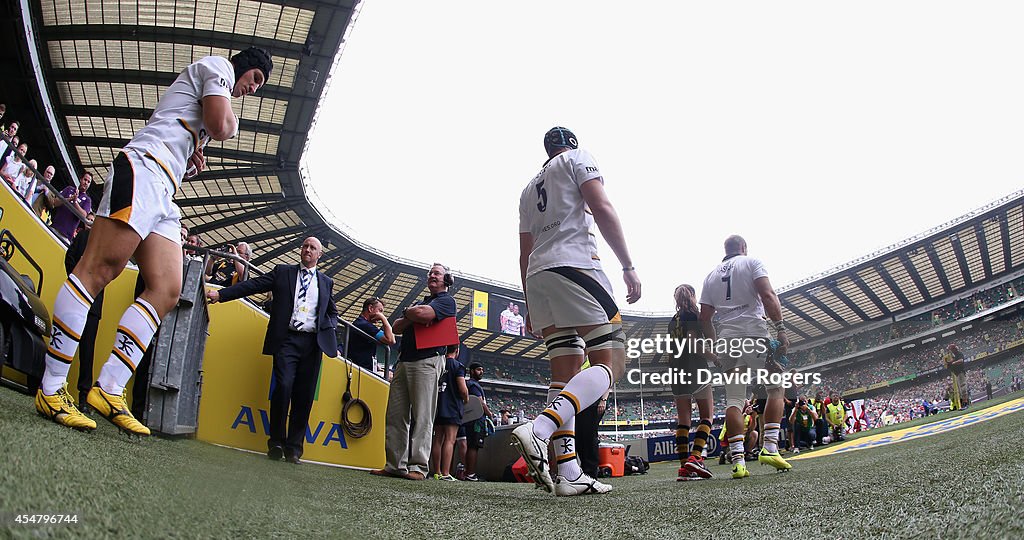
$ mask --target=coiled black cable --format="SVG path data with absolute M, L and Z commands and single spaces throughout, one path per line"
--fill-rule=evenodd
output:
M 346 361 L 348 369 L 347 376 L 347 385 L 346 390 L 343 395 L 343 406 L 341 415 L 341 419 L 344 430 L 350 437 L 358 439 L 367 435 L 370 431 L 372 427 L 372 418 L 370 410 L 364 401 L 352 395 L 351 391 L 352 375 L 352 365 Z M 350 411 L 353 407 L 362 409 L 362 419 L 358 422 L 352 422 L 350 419 Z M 361 391 L 361 372 L 360 370 L 359 389 Z

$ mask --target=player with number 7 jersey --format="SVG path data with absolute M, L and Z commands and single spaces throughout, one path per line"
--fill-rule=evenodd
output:
M 732 254 L 727 256 L 709 274 L 705 280 L 701 292 L 700 303 L 714 306 L 716 311 L 715 329 L 719 338 L 769 337 L 769 333 L 765 321 L 765 309 L 754 284 L 758 278 L 769 277 L 763 261 L 746 255 Z
M 784 354 L 789 344 L 782 318 L 781 304 L 771 285 L 764 265 L 759 259 L 748 256 L 746 242 L 741 236 L 733 235 L 724 241 L 725 257 L 705 278 L 700 297 L 700 319 L 704 336 L 713 340 L 726 340 L 726 347 L 715 346 L 723 371 L 743 375 L 766 368 L 770 333 L 765 319 L 766 314 L 779 340 L 778 354 Z M 788 471 L 791 467 L 778 453 L 778 436 L 783 410 L 783 388 L 777 384 L 768 384 L 758 398 L 765 400 L 763 447 L 758 458 L 760 463 L 774 467 L 777 471 Z M 738 382 L 726 384 L 726 428 L 730 448 L 733 454 L 733 479 L 749 477 L 744 458 L 744 430 L 742 410 L 746 396 L 746 385 Z

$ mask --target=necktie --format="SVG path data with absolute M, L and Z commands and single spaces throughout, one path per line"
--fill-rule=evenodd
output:
M 301 270 L 300 285 L 300 289 L 298 299 L 300 302 L 305 300 L 306 294 L 310 284 L 312 275 L 312 271 L 308 270 Z

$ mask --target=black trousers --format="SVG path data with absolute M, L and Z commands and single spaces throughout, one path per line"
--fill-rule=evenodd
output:
M 286 455 L 300 457 L 303 452 L 303 446 L 321 364 L 322 353 L 319 348 L 316 333 L 307 333 L 288 331 L 280 348 L 273 358 L 274 389 L 271 395 L 270 418 L 270 437 L 268 441 L 268 448 L 281 447 Z
M 813 444 L 820 444 L 816 428 L 812 427 L 808 428 L 801 426 L 795 426 L 794 444 L 798 447 L 802 446 L 809 447 Z
M 575 421 L 577 455 L 580 461 L 582 471 L 594 478 L 598 478 L 599 458 L 599 449 L 598 428 L 604 413 L 598 414 L 598 401 L 577 414 Z
M 79 392 L 83 394 L 88 393 L 95 381 L 94 371 L 95 343 L 102 310 L 102 299 L 103 293 L 101 292 L 94 301 L 93 308 L 88 312 L 85 326 L 82 332 L 79 347 L 79 375 L 77 386 Z

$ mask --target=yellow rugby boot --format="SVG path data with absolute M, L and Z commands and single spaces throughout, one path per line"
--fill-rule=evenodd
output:
M 152 432 L 134 417 L 126 403 L 123 395 L 118 396 L 107 393 L 97 383 L 92 388 L 87 397 L 87 402 L 98 413 L 126 433 L 142 436 L 149 436 Z
M 733 467 L 732 474 L 732 479 L 739 479 L 751 476 L 745 465 L 741 464 L 737 464 Z
M 84 431 L 90 431 L 96 428 L 95 421 L 84 415 L 77 407 L 65 384 L 53 396 L 48 396 L 43 393 L 41 388 L 37 390 L 35 401 L 36 410 L 42 416 L 49 419 L 58 424 Z
M 792 468 L 792 465 L 787 462 L 778 452 L 769 452 L 762 448 L 758 457 L 758 462 L 764 465 L 770 465 L 780 472 L 786 472 Z

